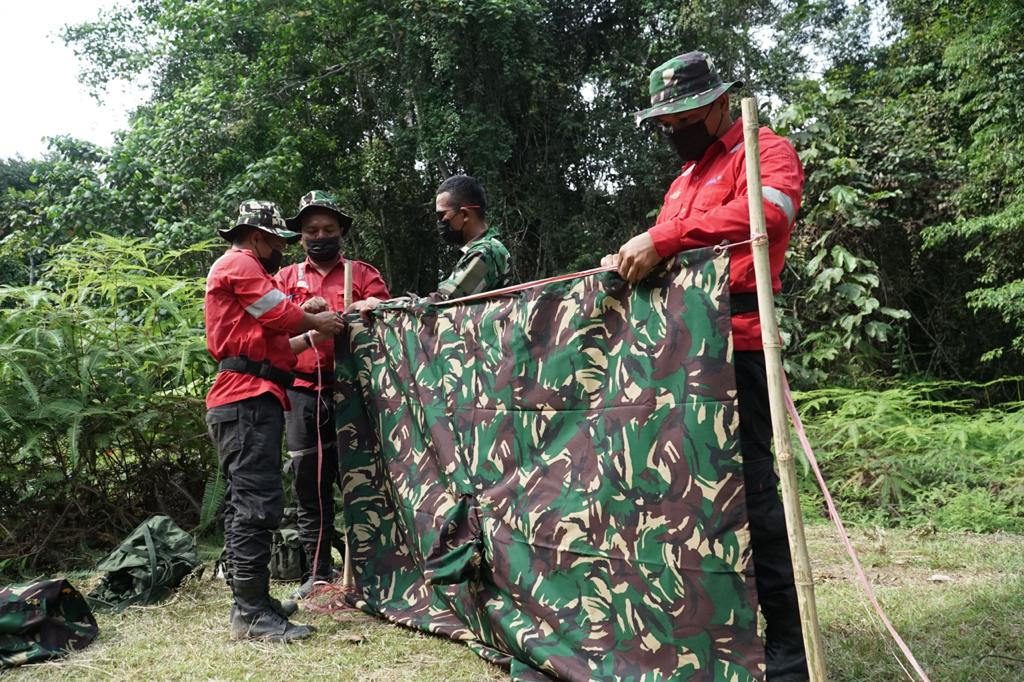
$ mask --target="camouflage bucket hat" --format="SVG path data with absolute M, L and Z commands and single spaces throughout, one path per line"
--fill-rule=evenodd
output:
M 291 229 L 297 231 L 301 229 L 301 217 L 304 211 L 313 208 L 320 208 L 328 210 L 336 215 L 342 230 L 342 236 L 347 234 L 353 223 L 352 217 L 341 211 L 333 195 L 321 190 L 311 190 L 300 199 L 296 215 L 286 220 L 287 226 Z
M 285 222 L 277 205 L 272 202 L 253 200 L 246 200 L 239 205 L 239 216 L 234 227 L 218 230 L 219 234 L 226 240 L 231 241 L 236 230 L 242 227 L 253 227 L 282 238 L 288 243 L 293 243 L 301 237 L 299 233 L 288 230 Z
M 743 86 L 742 81 L 722 82 L 709 56 L 703 52 L 693 51 L 674 57 L 653 70 L 650 77 L 650 88 L 651 106 L 635 114 L 637 125 L 648 119 L 662 115 L 678 113 L 706 106 L 730 89 Z

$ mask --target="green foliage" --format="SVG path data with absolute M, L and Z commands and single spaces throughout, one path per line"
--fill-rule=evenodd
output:
M 1024 532 L 1024 401 L 1019 400 L 1024 378 L 1003 380 L 1004 386 L 939 382 L 906 384 L 878 390 L 856 389 L 821 389 L 800 393 L 795 397 L 826 479 L 845 519 L 858 523 L 990 532 L 999 530 Z M 1017 391 L 1018 401 L 991 406 L 985 397 L 1000 388 Z M 815 483 L 808 476 L 803 493 L 821 502 Z
M 454 257 L 435 241 L 431 210 L 432 191 L 444 176 L 462 171 L 478 176 L 489 190 L 489 219 L 500 227 L 513 256 L 513 276 L 522 281 L 590 266 L 648 224 L 679 162 L 648 128 L 637 129 L 629 114 L 645 104 L 648 69 L 686 46 L 709 50 L 725 77 L 743 77 L 755 92 L 795 103 L 777 122 L 797 137 L 809 169 L 809 190 L 794 255 L 789 330 L 804 379 L 841 376 L 838 359 L 850 355 L 867 371 L 887 364 L 904 329 L 882 310 L 901 311 L 905 306 L 886 291 L 886 265 L 858 237 L 878 228 L 878 209 L 897 194 L 871 187 L 875 171 L 859 165 L 842 140 L 856 140 L 861 127 L 822 117 L 821 103 L 799 76 L 810 69 L 804 44 L 830 45 L 836 62 L 858 58 L 854 37 L 863 34 L 871 15 L 838 0 L 730 2 L 631 0 L 616 3 L 519 0 L 426 3 L 415 0 L 382 4 L 245 0 L 233 3 L 137 0 L 65 30 L 65 39 L 84 60 L 83 80 L 98 93 L 115 80 L 153 76 L 152 99 L 134 113 L 130 127 L 108 151 L 56 138 L 38 188 L 12 222 L 14 234 L 0 249 L 11 264 L 11 282 L 31 282 L 49 247 L 97 229 L 132 236 L 151 236 L 172 248 L 190 244 L 230 221 L 238 201 L 254 196 L 275 200 L 290 211 L 297 197 L 313 186 L 333 190 L 356 219 L 347 252 L 378 265 L 393 291 L 431 291 Z M 848 252 L 856 265 L 833 282 L 834 266 L 817 259 L 821 248 Z M 846 108 L 855 101 L 851 94 L 826 104 Z
M 434 239 L 433 189 L 447 174 L 464 171 L 481 177 L 490 195 L 489 219 L 502 228 L 520 281 L 590 266 L 647 226 L 679 164 L 665 145 L 628 115 L 645 104 L 648 69 L 686 47 L 708 50 L 725 77 L 739 77 L 770 106 L 771 125 L 795 141 L 808 179 L 784 278 L 782 327 L 794 382 L 806 387 L 863 384 L 883 374 L 983 380 L 1024 370 L 1024 78 L 1024 10 L 1014 0 L 868 0 L 540 2 L 533 0 L 403 1 L 399 2 L 134 0 L 65 31 L 65 39 L 83 59 L 83 81 L 98 93 L 119 79 L 152 78 L 152 94 L 109 149 L 57 136 L 43 159 L 0 161 L 0 433 L 0 564 L 10 571 L 60 555 L 72 542 L 52 526 L 101 527 L 113 540 L 144 511 L 182 511 L 207 528 L 221 493 L 199 415 L 211 368 L 204 346 L 199 298 L 214 229 L 230 222 L 239 201 L 254 196 L 278 201 L 290 214 L 299 195 L 314 187 L 333 190 L 357 220 L 345 250 L 378 266 L 394 292 L 430 290 L 453 259 Z M 934 395 L 953 388 L 912 385 L 857 395 L 836 390 L 806 394 L 829 470 L 858 521 L 982 529 L 1020 526 L 1020 470 L 1008 464 L 1019 429 L 1018 407 L 952 406 Z M 990 387 L 1006 400 L 1013 383 Z
M 333 190 L 357 219 L 349 250 L 378 265 L 393 290 L 432 291 L 438 270 L 451 265 L 432 232 L 431 204 L 434 187 L 451 173 L 466 171 L 482 179 L 490 194 L 490 219 L 501 227 L 514 256 L 516 278 L 526 280 L 592 264 L 642 227 L 679 165 L 647 130 L 638 131 L 627 114 L 644 105 L 648 69 L 684 45 L 700 45 L 714 53 L 725 73 L 759 72 L 766 91 L 787 79 L 804 61 L 797 49 L 754 41 L 749 32 L 798 13 L 791 3 L 774 1 L 681 4 L 662 0 L 629 0 L 622 2 L 539 2 L 535 0 L 409 1 L 390 3 L 243 0 L 236 2 L 138 1 L 67 30 L 65 37 L 85 61 L 84 80 L 100 92 L 110 81 L 155 73 L 152 101 L 135 112 L 130 130 L 111 148 L 104 178 L 105 202 L 123 234 L 151 234 L 177 247 L 203 237 L 229 220 L 238 201 L 256 195 L 292 208 L 298 196 L 314 186 Z
M 836 377 L 864 377 L 893 362 L 892 352 L 882 353 L 881 348 L 890 348 L 903 333 L 899 322 L 910 317 L 909 311 L 883 306 L 879 301 L 881 285 L 877 266 L 873 261 L 856 256 L 839 243 L 827 246 L 832 234 L 828 232 L 816 241 L 810 254 L 793 250 L 787 260 L 788 271 L 792 276 L 781 306 L 781 332 L 787 347 L 786 371 L 797 385 L 816 385 Z
M 795 139 L 807 169 L 804 217 L 797 231 L 796 254 L 812 259 L 810 247 L 827 234 L 828 241 L 878 265 L 880 306 L 912 313 L 901 337 L 907 347 L 891 349 L 898 370 L 960 378 L 989 378 L 1024 369 L 1021 350 L 1024 313 L 1019 292 L 1024 254 L 1019 246 L 1024 182 L 1024 124 L 1020 104 L 1024 89 L 1018 66 L 1024 51 L 1024 10 L 1013 0 L 937 0 L 931 3 L 893 0 L 858 4 L 823 42 L 830 56 L 820 77 L 795 82 L 777 123 Z M 871 44 L 867 37 L 882 28 L 882 42 Z M 808 280 L 799 280 L 788 287 L 795 292 L 804 288 Z
M 209 262 L 211 245 L 207 242 L 184 250 L 165 251 L 146 241 L 99 235 L 60 246 L 37 284 L 0 288 L 0 489 L 0 514 L 8 536 L 0 560 L 31 553 L 33 562 L 54 560 L 72 549 L 80 528 L 91 542 L 108 543 L 136 523 L 140 515 L 160 512 L 182 519 L 196 518 L 200 510 L 190 491 L 201 489 L 214 457 L 202 426 L 203 398 L 213 370 L 205 348 L 201 308 L 203 280 L 172 274 L 174 270 L 189 269 L 188 261 Z
M 996 359 L 1007 353 L 1020 357 L 1024 354 L 1024 245 L 1024 118 L 1021 107 L 1024 90 L 1019 64 L 1024 54 L 1024 7 L 1010 0 L 986 2 L 939 3 L 938 12 L 922 21 L 922 31 L 944 42 L 938 75 L 946 86 L 943 99 L 960 121 L 960 130 L 957 167 L 961 174 L 950 197 L 953 209 L 943 223 L 932 226 L 925 233 L 927 249 L 965 249 L 966 259 L 977 267 L 980 275 L 966 295 L 967 304 L 976 311 L 991 313 L 1012 331 L 1007 343 L 999 343 L 1002 339 L 988 340 L 986 359 Z
M 224 501 L 227 487 L 220 467 L 218 465 L 210 475 L 206 483 L 200 508 L 199 521 L 196 531 L 199 535 L 212 526 Z

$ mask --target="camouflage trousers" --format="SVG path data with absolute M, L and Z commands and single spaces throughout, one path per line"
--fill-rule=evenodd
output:
M 333 488 L 338 478 L 338 457 L 335 432 L 333 403 L 330 388 L 319 392 L 309 389 L 298 388 L 287 391 L 292 410 L 285 413 L 286 427 L 286 442 L 293 476 L 293 492 L 296 500 L 299 537 L 312 569 L 317 577 L 328 577 L 330 573 L 335 511 Z M 317 403 L 319 399 L 320 436 L 323 456 L 322 466 L 318 466 L 317 437 Z M 319 540 L 319 566 L 312 567 Z
M 284 419 L 281 404 L 273 394 L 265 393 L 258 396 L 209 409 L 206 418 L 210 436 L 217 448 L 221 469 L 227 485 L 224 514 L 225 546 L 233 579 L 269 581 L 269 563 L 271 555 L 271 531 L 280 525 L 283 512 L 283 495 L 280 462 Z
M 801 682 L 808 679 L 800 620 L 783 506 L 778 491 L 778 480 L 771 451 L 772 430 L 764 355 L 761 351 L 736 351 L 734 355 L 740 424 L 741 452 L 743 460 L 748 522 L 759 604 L 766 621 L 766 669 L 768 682 Z

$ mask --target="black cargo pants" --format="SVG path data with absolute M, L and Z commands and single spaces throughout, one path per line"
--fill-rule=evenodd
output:
M 221 468 L 227 487 L 224 510 L 225 546 L 232 577 L 241 580 L 268 580 L 271 551 L 271 531 L 279 526 L 283 511 L 283 494 L 280 464 L 280 453 L 284 419 L 282 404 L 273 394 L 265 393 L 258 396 L 208 409 L 206 417 L 209 433 L 217 449 Z
M 778 490 L 778 477 L 773 467 L 772 444 L 772 430 L 764 354 L 760 351 L 735 351 L 735 369 L 740 419 L 740 431 L 748 520 L 759 604 L 766 621 L 766 654 L 767 678 L 769 682 L 796 682 L 808 679 L 799 612 L 783 507 Z
M 328 578 L 330 573 L 335 511 L 333 488 L 338 478 L 338 458 L 334 420 L 334 410 L 331 387 L 320 391 L 296 387 L 287 391 L 292 410 L 286 413 L 286 441 L 293 478 L 293 488 L 297 509 L 297 523 L 300 541 L 306 551 L 310 566 L 318 578 Z M 320 437 L 323 457 L 318 476 L 317 419 L 318 401 L 319 405 Z M 319 566 L 312 566 L 319 542 Z

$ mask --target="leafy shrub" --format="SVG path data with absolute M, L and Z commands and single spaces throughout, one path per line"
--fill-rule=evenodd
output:
M 201 492 L 215 460 L 203 426 L 204 394 L 214 371 L 205 347 L 201 308 L 203 279 L 173 274 L 210 261 L 210 243 L 182 250 L 158 252 L 150 241 L 99 236 L 66 244 L 56 251 L 37 285 L 0 288 L 0 491 L 0 515 L 4 537 L 0 570 L 14 571 L 66 558 L 79 541 L 106 548 L 147 513 L 164 512 L 185 523 L 199 519 Z
M 908 383 L 881 389 L 823 389 L 799 393 L 795 397 L 826 479 L 844 518 L 856 523 L 977 531 L 1024 531 L 1024 400 L 990 406 L 984 399 L 985 391 L 993 385 L 952 382 Z M 814 481 L 807 475 L 802 492 L 810 501 L 821 500 Z M 1020 378 L 997 382 L 1015 384 L 1019 395 L 1024 379 Z M 805 510 L 814 503 L 805 502 Z

